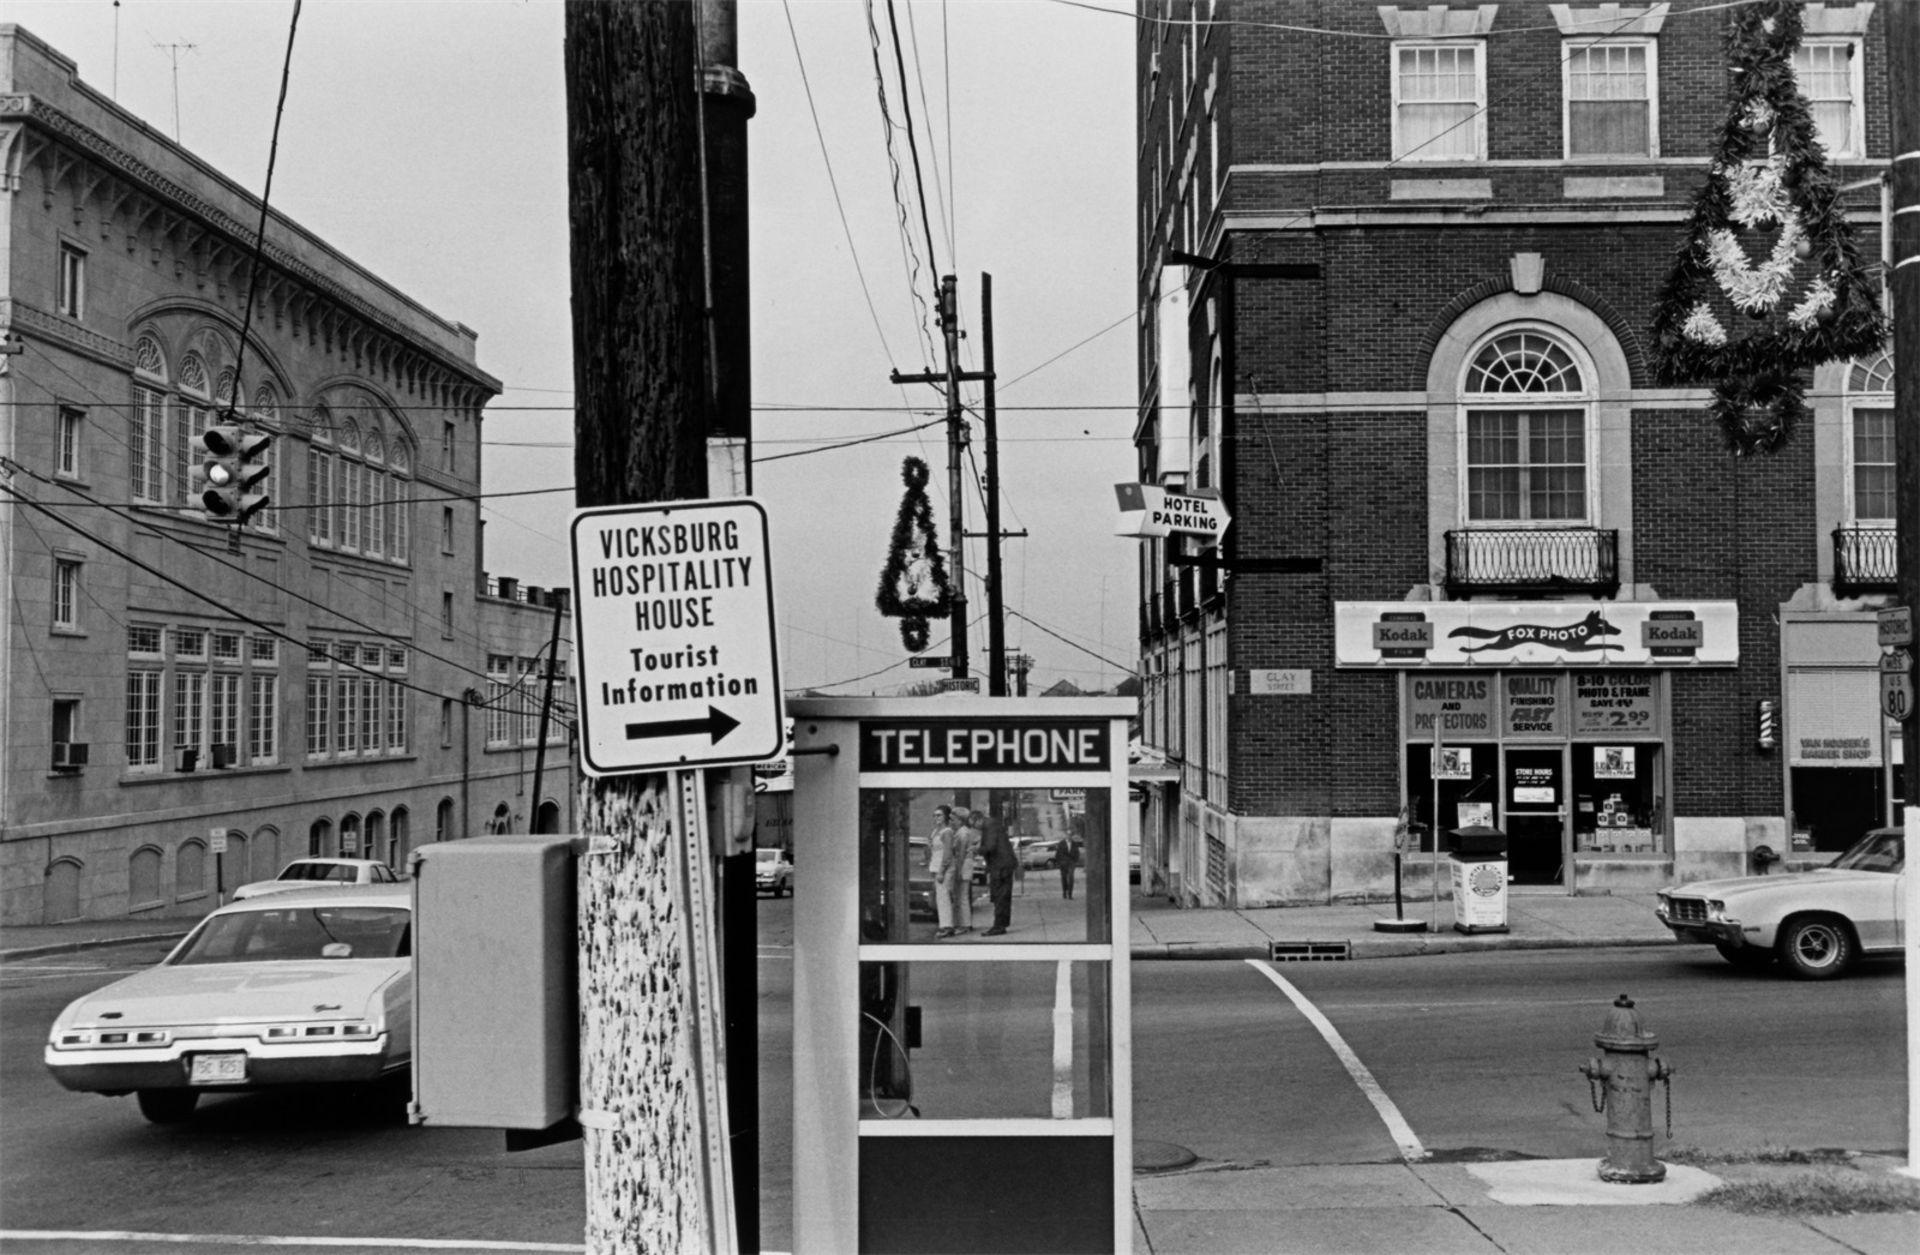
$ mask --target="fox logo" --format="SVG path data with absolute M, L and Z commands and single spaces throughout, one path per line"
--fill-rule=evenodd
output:
M 1463 654 L 1508 649 L 1527 644 L 1536 644 L 1568 651 L 1623 649 L 1619 643 L 1597 638 L 1619 634 L 1619 629 L 1595 610 L 1575 625 L 1557 627 L 1534 624 L 1518 624 L 1497 631 L 1469 626 L 1458 627 L 1449 632 L 1449 638 L 1464 638 L 1482 643 L 1460 647 Z

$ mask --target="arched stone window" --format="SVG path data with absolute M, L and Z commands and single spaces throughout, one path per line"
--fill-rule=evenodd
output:
M 175 874 L 175 900 L 188 900 L 202 895 L 207 891 L 206 860 L 207 852 L 206 843 L 198 838 L 191 838 L 182 842 L 176 851 Z
M 334 506 L 338 496 L 335 456 L 330 447 L 333 441 L 332 418 L 327 406 L 317 405 L 312 412 L 307 459 L 308 540 L 313 546 L 332 547 L 338 534 Z
M 390 853 L 389 866 L 403 873 L 412 850 L 409 809 L 403 806 L 395 808 L 390 817 Z
M 1590 473 L 1592 409 L 1586 374 L 1568 345 L 1542 328 L 1505 328 L 1486 339 L 1469 360 L 1461 387 L 1462 418 L 1463 522 L 1541 525 L 1585 524 L 1592 516 Z
M 364 857 L 384 863 L 389 863 L 389 851 L 387 847 L 387 832 L 386 817 L 384 813 L 376 810 L 368 814 L 365 821 L 365 844 Z
M 454 838 L 453 826 L 454 804 L 451 798 L 443 798 L 436 807 L 434 840 L 440 843 Z
M 1863 359 L 1853 362 L 1846 381 L 1845 498 L 1848 522 L 1892 527 L 1896 519 L 1893 390 L 1893 361 L 1890 353 Z
M 308 857 L 324 857 L 333 855 L 336 851 L 333 840 L 332 822 L 326 818 L 319 818 L 311 824 L 309 832 Z
M 70 857 L 57 858 L 47 869 L 43 889 L 42 921 L 46 923 L 58 923 L 80 918 L 82 914 L 81 903 L 81 889 L 83 865 L 80 859 Z
M 161 881 L 164 857 L 160 847 L 149 845 L 135 849 L 129 857 L 128 908 L 130 912 L 157 908 L 165 904 L 165 895 Z
M 363 857 L 361 841 L 361 818 L 355 814 L 349 814 L 340 821 L 340 854 L 344 857 Z
M 268 827 L 256 831 L 251 838 L 248 880 L 263 880 L 276 878 L 284 862 L 280 850 L 280 835 L 276 828 Z
M 361 458 L 361 439 L 359 427 L 350 418 L 341 421 L 336 435 L 340 456 L 338 497 L 341 507 L 338 513 L 339 529 L 337 535 L 340 545 L 351 552 L 361 548 L 365 534 L 366 497 L 365 468 Z
M 129 487 L 133 501 L 155 504 L 164 503 L 166 496 L 163 473 L 167 443 L 167 392 L 169 373 L 167 359 L 157 335 L 146 331 L 136 338 L 134 400 L 129 416 Z
M 175 462 L 175 499 L 181 506 L 197 511 L 199 506 L 190 472 L 200 453 L 200 437 L 213 422 L 213 382 L 205 359 L 198 350 L 189 350 L 181 359 L 179 382 L 181 393 L 175 404 L 174 444 Z

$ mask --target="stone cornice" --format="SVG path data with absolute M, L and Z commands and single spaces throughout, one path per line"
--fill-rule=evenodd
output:
M 10 328 L 32 339 L 44 340 L 117 369 L 132 371 L 134 364 L 133 347 L 94 332 L 73 321 L 40 309 L 16 298 L 0 298 L 0 328 Z
M 29 93 L 0 94 L 0 118 L 22 120 L 67 143 L 164 203 L 250 250 L 255 229 L 125 151 L 55 107 Z M 497 379 L 413 331 L 269 237 L 262 250 L 265 261 L 455 377 L 459 384 L 496 394 L 502 389 Z M 411 300 L 374 276 L 361 272 L 363 278 L 411 304 Z M 464 330 L 422 309 L 422 313 L 461 335 Z M 270 214 L 281 230 L 295 229 L 285 218 Z

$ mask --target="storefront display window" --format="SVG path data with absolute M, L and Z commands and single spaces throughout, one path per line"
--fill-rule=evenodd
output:
M 1572 749 L 1573 787 L 1573 824 L 1577 854 L 1646 854 L 1664 852 L 1667 847 L 1659 761 L 1662 747 L 1648 744 L 1575 743 Z

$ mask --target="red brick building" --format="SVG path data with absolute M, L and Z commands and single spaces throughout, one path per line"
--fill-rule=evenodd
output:
M 1662 386 L 1652 370 L 1651 313 L 1726 115 L 1726 10 L 1659 4 L 1380 5 L 1342 0 L 1140 0 L 1138 63 L 1142 403 L 1137 438 L 1142 482 L 1218 491 L 1234 520 L 1215 554 L 1177 539 L 1141 542 L 1143 741 L 1181 766 L 1178 783 L 1154 787 L 1145 822 L 1147 883 L 1196 906 L 1376 899 L 1391 892 L 1396 833 L 1425 849 L 1437 802 L 1441 832 L 1482 821 L 1506 832 L 1513 881 L 1577 892 L 1748 870 L 1760 845 L 1790 860 L 1821 857 L 1892 814 L 1899 732 L 1878 713 L 1874 609 L 1893 594 L 1891 362 L 1883 355 L 1820 367 L 1807 388 L 1812 416 L 1778 454 L 1735 459 L 1706 413 L 1707 390 Z M 1865 260 L 1879 258 L 1888 145 L 1884 19 L 1874 4 L 1807 4 L 1796 66 Z M 1424 895 L 1427 857 L 1412 857 L 1408 888 Z

